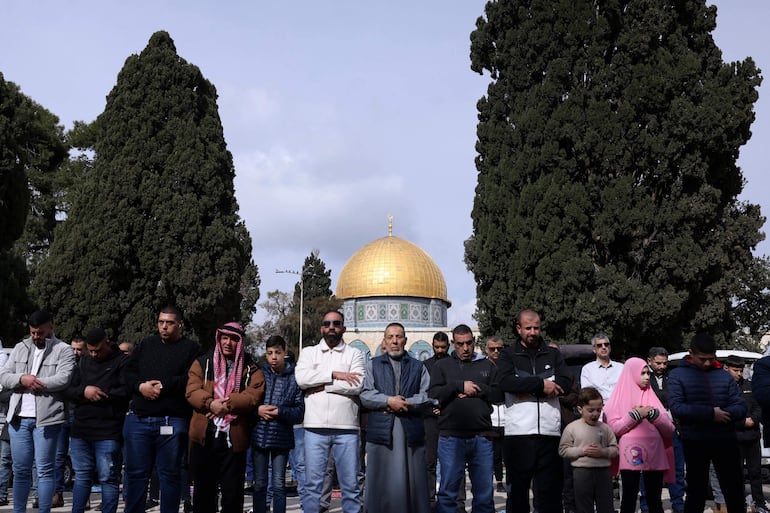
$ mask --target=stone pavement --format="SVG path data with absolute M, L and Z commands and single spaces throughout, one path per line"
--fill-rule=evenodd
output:
M 65 506 L 58 508 L 53 508 L 52 512 L 62 513 L 71 511 L 72 505 L 72 494 L 68 490 L 65 494 Z M 287 497 L 287 513 L 299 513 L 301 510 L 299 504 L 298 497 Z M 495 502 L 495 508 L 497 512 L 502 512 L 505 508 L 505 493 L 495 492 L 494 496 Z M 100 497 L 99 493 L 92 493 L 91 498 L 92 512 L 97 513 L 97 508 L 100 503 Z M 670 505 L 667 491 L 664 487 L 663 494 L 663 505 L 666 513 L 671 513 Z M 332 502 L 330 513 L 341 513 L 340 499 L 336 498 Z M 247 493 L 245 496 L 245 511 L 248 511 L 251 507 L 252 502 L 251 495 Z M 0 506 L 0 513 L 10 513 L 12 510 L 12 499 L 10 504 L 6 506 Z M 713 502 L 708 501 L 704 513 L 713 513 Z M 467 511 L 471 512 L 471 499 L 470 486 L 468 486 L 468 492 Z M 766 497 L 770 497 L 770 485 L 764 485 Z M 148 513 L 157 513 L 160 511 L 159 507 L 155 507 L 147 510 Z M 27 511 L 35 513 L 37 510 L 32 509 L 31 499 L 28 504 Z M 123 504 L 121 500 L 118 507 L 119 512 L 123 513 Z M 616 510 L 619 510 L 619 500 L 615 501 Z M 184 511 L 180 506 L 180 512 Z

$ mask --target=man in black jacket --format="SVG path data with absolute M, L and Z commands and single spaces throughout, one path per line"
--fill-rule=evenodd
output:
M 572 377 L 558 349 L 552 347 L 540 336 L 541 322 L 538 312 L 527 309 L 519 313 L 516 326 L 518 338 L 513 345 L 502 350 L 497 367 L 499 388 L 505 393 L 506 406 L 505 420 L 504 459 L 510 488 L 506 503 L 506 510 L 521 513 L 530 511 L 529 498 L 530 483 L 534 483 L 535 503 L 540 513 L 560 513 L 562 509 L 562 491 L 563 475 L 562 461 L 558 453 L 561 430 L 561 411 L 558 397 L 571 389 Z
M 760 423 L 762 416 L 762 410 L 759 404 L 752 394 L 750 381 L 744 379 L 743 374 L 745 366 L 745 361 L 741 356 L 729 355 L 723 362 L 726 371 L 730 373 L 736 381 L 742 392 L 748 411 L 746 418 L 735 422 L 736 433 L 741 459 L 745 464 L 751 489 L 751 493 L 754 504 L 753 509 L 754 513 L 768 513 L 763 490 L 761 471 Z
M 473 513 L 494 513 L 492 477 L 493 473 L 493 448 L 491 438 L 493 434 L 491 419 L 492 404 L 502 400 L 502 392 L 494 385 L 496 368 L 489 360 L 474 352 L 475 341 L 472 331 L 467 325 L 462 324 L 453 329 L 452 336 L 454 351 L 453 355 L 437 362 L 431 374 L 430 397 L 438 400 L 441 413 L 438 421 L 439 433 L 438 455 L 442 472 L 435 513 L 455 513 L 457 506 L 457 492 L 467 463 L 473 496 L 472 507 Z
M 71 435 L 70 450 L 75 476 L 72 513 L 83 512 L 91 491 L 92 477 L 95 473 L 101 485 L 103 513 L 115 513 L 118 505 L 120 476 L 122 465 L 122 431 L 130 394 L 125 378 L 125 371 L 128 357 L 110 342 L 104 330 L 96 327 L 86 334 L 87 355 L 81 357 L 70 385 L 65 392 L 66 398 L 74 403 L 74 420 L 70 429 Z

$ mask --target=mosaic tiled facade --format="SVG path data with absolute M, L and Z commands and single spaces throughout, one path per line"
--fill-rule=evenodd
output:
M 411 297 L 393 297 L 379 298 L 353 298 L 345 300 L 342 308 L 348 328 L 383 328 L 392 322 L 399 322 L 408 328 L 413 327 L 445 327 L 447 323 L 447 305 L 443 300 Z

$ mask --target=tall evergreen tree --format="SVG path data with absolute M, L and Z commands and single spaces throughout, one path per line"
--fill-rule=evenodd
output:
M 25 263 L 25 254 L 12 249 L 17 240 L 24 240 L 25 227 L 37 224 L 43 217 L 41 206 L 47 202 L 48 196 L 44 185 L 68 155 L 62 128 L 57 117 L 22 93 L 16 84 L 6 81 L 0 72 L 0 336 L 11 345 L 24 332 L 24 317 L 33 307 L 28 298 L 27 289 L 29 278 Z
M 755 265 L 751 251 L 763 237 L 759 230 L 764 221 L 757 206 L 736 201 L 744 182 L 736 161 L 741 146 L 749 139 L 760 75 L 752 60 L 725 64 L 711 34 L 716 24 L 716 8 L 700 0 L 649 2 L 621 0 L 516 0 L 489 2 L 471 37 L 471 68 L 492 78 L 486 94 L 478 103 L 477 158 L 478 181 L 473 211 L 473 234 L 466 244 L 466 261 L 477 282 L 478 319 L 482 333 L 514 336 L 516 311 L 527 306 L 541 310 L 550 338 L 581 343 L 598 330 L 607 331 L 626 353 L 654 344 L 675 347 L 697 330 L 708 330 L 724 340 L 736 328 L 732 302 L 741 292 L 741 277 Z
M 319 250 L 314 249 L 305 260 L 301 271 L 304 279 L 304 294 L 302 324 L 303 322 L 302 346 L 313 345 L 320 339 L 319 329 L 323 316 L 326 311 L 338 309 L 342 303 L 334 297 L 331 288 L 331 270 L 327 270 L 325 262 L 319 258 Z M 298 281 L 295 285 L 292 309 L 292 314 L 286 318 L 283 324 L 286 335 L 293 341 L 298 340 L 299 336 L 300 283 Z
M 89 128 L 95 131 L 93 167 L 86 170 L 84 178 L 71 195 L 68 218 L 58 229 L 49 255 L 35 280 L 35 289 L 46 306 L 56 312 L 61 332 L 68 334 L 99 324 L 130 340 L 153 331 L 158 308 L 169 303 L 177 304 L 185 313 L 188 330 L 205 344 L 211 343 L 216 326 L 230 320 L 247 321 L 241 312 L 253 311 L 254 305 L 242 305 L 245 292 L 255 304 L 254 286 L 258 286 L 258 276 L 251 258 L 251 239 L 239 215 L 233 187 L 234 170 L 231 153 L 227 150 L 216 102 L 217 92 L 197 67 L 178 56 L 171 37 L 165 32 L 156 32 L 140 55 L 129 56 L 107 100 L 105 110 Z

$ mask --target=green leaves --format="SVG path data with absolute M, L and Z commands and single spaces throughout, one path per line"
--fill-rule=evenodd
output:
M 753 268 L 751 251 L 763 235 L 758 231 L 763 221 L 757 207 L 739 208 L 736 199 L 742 188 L 742 176 L 735 163 L 739 148 L 749 137 L 760 74 L 751 60 L 725 65 L 708 32 L 714 28 L 715 10 L 698 1 L 653 3 L 518 0 L 489 3 L 471 38 L 472 70 L 492 76 L 487 95 L 478 102 L 477 186 L 473 212 L 474 234 L 466 243 L 466 263 L 477 279 L 478 318 L 483 335 L 514 336 L 516 311 L 529 307 L 542 311 L 549 338 L 571 342 L 586 341 L 596 330 L 610 333 L 620 350 L 632 354 L 647 346 L 663 344 L 675 349 L 695 331 L 708 330 L 724 341 L 737 328 L 733 304 L 740 293 L 733 284 Z
M 67 220 L 57 232 L 53 248 L 34 284 L 42 302 L 58 314 L 60 332 L 70 335 L 99 323 L 121 337 L 134 340 L 155 330 L 155 317 L 159 308 L 172 302 L 185 312 L 187 333 L 199 337 L 204 345 L 212 343 L 215 327 L 233 319 L 247 324 L 258 298 L 259 276 L 251 258 L 251 240 L 239 216 L 233 185 L 234 170 L 231 156 L 227 149 L 217 109 L 215 88 L 203 77 L 199 69 L 178 56 L 170 36 L 164 32 L 155 33 L 141 54 L 129 57 L 108 97 L 105 110 L 93 124 L 78 126 L 73 138 L 96 149 L 92 168 L 87 169 L 72 198 Z

